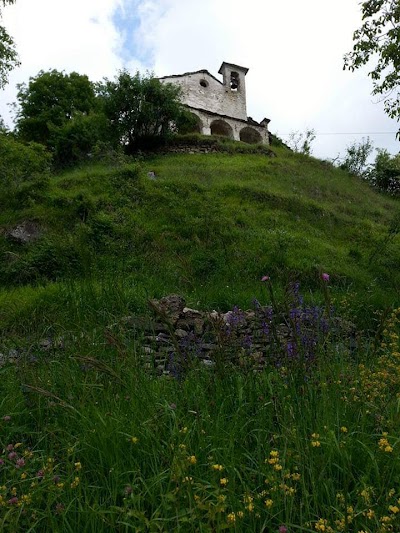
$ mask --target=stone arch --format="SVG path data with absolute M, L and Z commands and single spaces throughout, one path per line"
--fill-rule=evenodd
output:
M 240 140 L 247 143 L 252 144 L 261 143 L 262 141 L 262 137 L 260 133 L 258 131 L 251 127 L 248 126 L 243 128 L 240 132 Z
M 177 128 L 178 132 L 182 134 L 195 133 L 202 133 L 203 127 L 203 123 L 200 117 L 196 114 L 189 111 L 184 111 L 182 118 L 178 120 L 177 124 Z
M 231 126 L 226 122 L 223 120 L 218 119 L 213 121 L 210 126 L 212 136 L 213 135 L 218 135 L 227 137 L 233 139 L 233 130 Z

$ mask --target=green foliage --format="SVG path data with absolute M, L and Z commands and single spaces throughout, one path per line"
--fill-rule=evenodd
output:
M 36 143 L 23 143 L 16 140 L 10 135 L 0 133 L 0 205 L 4 208 L 13 207 L 19 209 L 23 206 L 27 206 L 43 199 L 43 194 L 48 185 L 49 171 L 52 156 L 48 153 L 43 145 Z
M 311 149 L 311 143 L 315 140 L 316 136 L 314 129 L 308 129 L 304 132 L 291 132 L 289 136 L 288 145 L 294 152 L 299 153 L 306 155 L 310 155 L 312 150 Z
M 393 195 L 400 195 L 400 155 L 392 156 L 385 150 L 380 150 L 379 149 L 375 161 L 368 174 L 368 180 L 375 186 L 384 191 L 388 192 Z
M 385 111 L 390 117 L 399 119 L 400 113 L 400 94 L 398 90 L 400 82 L 400 56 L 398 52 L 400 48 L 400 9 L 398 0 L 368 0 L 361 3 L 362 18 L 363 22 L 360 28 L 354 32 L 353 39 L 354 43 L 353 50 L 344 56 L 344 68 L 353 71 L 369 63 L 371 59 L 377 57 L 376 66 L 368 73 L 373 81 L 373 95 L 383 95 L 385 106 Z
M 360 177 L 364 177 L 367 172 L 367 166 L 368 158 L 371 154 L 373 149 L 373 144 L 369 138 L 364 139 L 359 143 L 355 142 L 346 148 L 346 154 L 344 159 L 340 166 L 343 170 Z
M 62 126 L 58 128 L 52 128 L 52 132 L 54 147 L 54 161 L 58 167 L 72 166 L 87 159 L 93 157 L 93 153 L 101 140 L 107 138 L 108 124 L 105 115 L 98 113 L 92 113 L 88 114 L 77 114 L 73 119 L 68 121 Z
M 96 108 L 96 101 L 94 87 L 87 76 L 73 72 L 69 74 L 55 70 L 45 72 L 41 70 L 37 76 L 30 78 L 28 85 L 22 83 L 18 87 L 19 91 L 17 96 L 20 106 L 16 123 L 18 133 L 22 139 L 41 143 L 53 151 L 56 149 L 57 140 L 59 129 L 64 127 L 77 117 L 88 114 Z M 59 135 L 64 138 L 68 133 L 64 132 Z M 79 129 L 78 124 L 74 129 Z
M 106 79 L 97 89 L 103 101 L 104 111 L 111 124 L 111 129 L 115 142 L 123 145 L 128 153 L 132 153 L 138 148 L 162 141 L 172 130 L 172 124 L 180 117 L 182 109 L 179 100 L 180 89 L 172 84 L 163 84 L 158 80 L 150 76 L 142 76 L 138 71 L 133 77 L 126 71 L 121 71 L 114 81 Z
M 15 46 L 12 38 L 4 27 L 0 25 L 0 90 L 7 84 L 8 80 L 8 75 L 11 70 L 16 67 L 19 66 L 18 55 L 15 49 Z M 2 0 L 2 4 L 4 8 L 7 4 L 11 4 L 15 3 L 15 0 Z M 0 7 L 0 21 L 2 14 L 0 5 Z

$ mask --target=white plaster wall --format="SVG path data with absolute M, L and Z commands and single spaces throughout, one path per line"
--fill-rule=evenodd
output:
M 230 87 L 221 83 L 207 73 L 198 72 L 177 77 L 172 76 L 160 79 L 160 82 L 176 84 L 180 85 L 183 91 L 182 102 L 191 107 L 205 109 L 214 113 L 244 120 L 247 120 L 245 85 L 243 80 L 239 91 L 231 91 Z M 209 85 L 205 88 L 199 84 L 202 79 L 206 80 Z

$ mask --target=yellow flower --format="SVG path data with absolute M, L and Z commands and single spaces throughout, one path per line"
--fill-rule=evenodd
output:
M 375 511 L 371 509 L 368 509 L 368 510 L 365 514 L 368 519 L 373 519 L 375 515 Z
M 26 472 L 23 472 L 20 477 L 22 478 L 20 479 L 26 479 L 27 475 Z
M 281 471 L 283 467 L 281 467 L 283 466 L 279 464 L 275 464 L 273 468 L 277 471 Z
M 80 481 L 80 478 L 77 476 L 76 476 L 70 486 L 71 488 L 75 488 L 79 485 Z
M 311 441 L 312 448 L 313 447 L 320 447 L 321 445 L 320 441 Z
M 212 469 L 217 471 L 221 471 L 225 468 L 221 465 L 219 464 L 215 464 L 211 466 Z
M 80 469 L 81 471 L 82 466 L 80 462 L 76 462 L 75 464 L 74 462 L 75 470 L 79 471 Z
M 220 485 L 222 486 L 226 486 L 228 483 L 228 479 L 226 478 L 221 478 L 220 481 Z
M 344 426 L 343 425 L 340 429 L 340 430 L 342 433 L 346 433 L 348 432 L 348 428 Z
M 15 449 L 20 447 L 22 444 L 21 442 L 17 442 L 14 446 Z
M 398 506 L 396 506 L 390 505 L 388 509 L 389 509 L 389 511 L 395 514 L 399 513 L 400 510 Z
M 27 504 L 27 505 L 31 503 L 32 499 L 31 495 L 29 494 L 25 494 L 27 495 L 22 495 L 21 499 L 22 503 Z
M 227 514 L 227 519 L 228 523 L 232 524 L 235 523 L 236 519 L 236 516 L 234 512 Z
M 238 518 L 243 518 L 244 514 L 243 511 L 238 511 L 236 514 Z
M 137 444 L 138 442 L 138 438 L 134 436 L 132 437 L 131 437 L 130 441 L 132 442 L 130 443 Z
M 265 500 L 265 505 L 267 508 L 271 508 L 273 504 L 273 500 L 272 499 L 269 499 Z
M 270 452 L 270 456 L 273 457 L 279 457 L 279 452 L 275 450 L 273 450 Z
M 180 430 L 180 433 L 185 434 L 187 433 L 188 429 L 186 426 L 184 427 Z
M 196 456 L 192 455 L 188 457 L 188 460 L 189 464 L 194 465 L 198 462 L 197 461 Z

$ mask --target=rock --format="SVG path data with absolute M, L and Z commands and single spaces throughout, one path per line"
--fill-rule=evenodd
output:
M 27 221 L 20 224 L 6 233 L 6 236 L 10 239 L 20 244 L 27 244 L 36 240 L 40 238 L 42 231 L 37 223 L 32 221 Z
M 188 334 L 188 332 L 182 329 L 176 329 L 175 332 L 175 336 L 180 339 L 186 337 Z
M 156 180 L 157 178 L 157 177 L 154 171 L 149 171 L 147 174 L 148 178 L 152 180 Z

